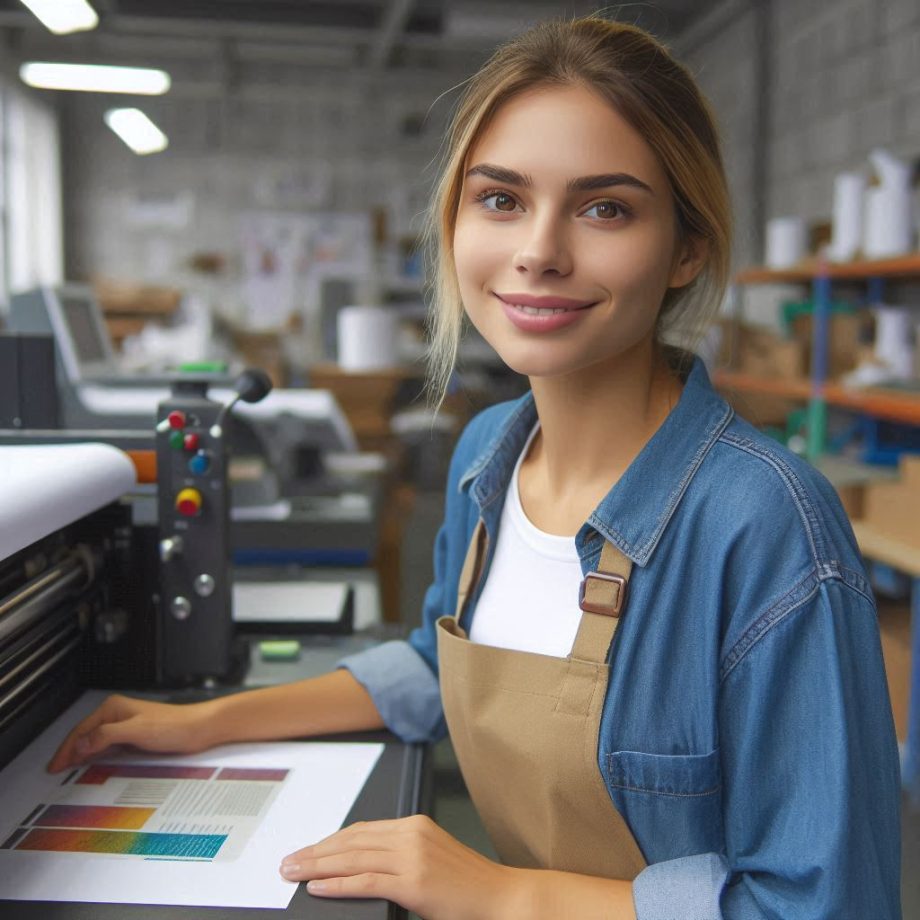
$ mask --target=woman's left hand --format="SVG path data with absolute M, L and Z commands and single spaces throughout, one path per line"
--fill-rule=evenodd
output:
M 473 920 L 514 915 L 511 905 L 515 895 L 516 871 L 491 861 L 460 843 L 425 816 L 417 815 L 400 819 L 357 823 L 341 830 L 320 842 L 292 853 L 281 862 L 281 874 L 288 880 L 308 881 L 308 891 L 315 896 L 342 898 L 382 898 L 392 901 L 429 920 Z

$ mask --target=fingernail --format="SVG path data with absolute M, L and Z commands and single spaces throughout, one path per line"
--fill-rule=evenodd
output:
M 281 872 L 284 876 L 289 877 L 297 875 L 300 870 L 300 865 L 293 863 L 289 863 L 281 865 Z
M 322 892 L 326 890 L 326 882 L 319 880 L 312 880 L 307 883 L 307 890 L 312 893 Z

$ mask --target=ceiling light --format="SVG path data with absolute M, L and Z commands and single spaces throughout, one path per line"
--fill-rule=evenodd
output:
M 27 84 L 36 88 L 62 90 L 126 93 L 146 95 L 161 95 L 170 88 L 170 77 L 166 72 L 153 69 L 96 65 L 41 62 L 27 62 L 20 67 L 20 77 Z
M 22 0 L 23 4 L 54 34 L 63 34 L 92 29 L 98 25 L 98 16 L 86 0 Z
M 142 155 L 163 151 L 168 145 L 168 140 L 165 134 L 151 121 L 147 115 L 137 108 L 122 108 L 108 110 L 104 116 L 106 124 L 136 153 Z

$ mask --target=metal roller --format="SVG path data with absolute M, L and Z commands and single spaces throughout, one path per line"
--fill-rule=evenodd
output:
M 63 559 L 4 598 L 0 600 L 0 644 L 7 642 L 13 637 L 27 629 L 66 600 L 84 590 L 92 584 L 98 572 L 100 556 L 86 545 L 79 545 Z

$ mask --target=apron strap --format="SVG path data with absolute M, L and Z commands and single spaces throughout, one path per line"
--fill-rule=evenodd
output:
M 471 538 L 459 579 L 457 600 L 454 617 L 458 624 L 470 594 L 477 584 L 482 571 L 487 534 L 483 520 L 479 518 Z
M 581 584 L 579 595 L 579 606 L 583 612 L 571 654 L 571 658 L 599 663 L 604 663 L 621 615 L 625 607 L 627 586 L 633 562 L 609 542 L 605 542 L 596 572 L 587 573 Z

